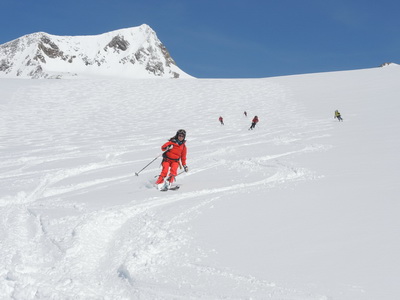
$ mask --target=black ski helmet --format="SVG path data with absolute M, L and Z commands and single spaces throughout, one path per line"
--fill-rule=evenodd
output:
M 179 134 L 183 134 L 185 139 L 186 135 L 186 131 L 183 129 L 179 129 L 176 134 L 176 136 L 177 138 Z

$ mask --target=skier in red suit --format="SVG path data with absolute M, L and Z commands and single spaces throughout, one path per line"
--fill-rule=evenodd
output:
M 177 131 L 175 136 L 169 139 L 170 140 L 161 147 L 162 151 L 167 151 L 163 153 L 162 170 L 156 182 L 157 185 L 163 183 L 169 171 L 169 179 L 168 177 L 169 185 L 173 183 L 177 174 L 177 170 L 181 160 L 185 172 L 188 172 L 188 168 L 186 164 L 186 159 L 187 149 L 185 143 L 186 131 L 182 129 Z
M 255 116 L 252 121 L 251 128 L 250 126 L 249 130 L 253 130 L 258 122 L 259 122 L 258 116 Z

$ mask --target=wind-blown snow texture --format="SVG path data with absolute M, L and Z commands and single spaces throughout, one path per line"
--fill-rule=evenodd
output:
M 400 68 L 394 65 L 385 68 L 261 79 L 209 80 L 108 80 L 40 81 L 0 79 L 0 214 L 0 299 L 227 299 L 399 299 L 400 254 L 399 163 Z M 180 128 L 187 129 L 188 163 L 190 171 L 177 178 L 182 187 L 179 191 L 159 192 L 152 186 L 160 170 L 160 159 L 137 176 L 133 175 L 160 153 L 160 146 Z M 261 121 L 253 131 L 248 130 L 253 115 L 258 115 Z M 332 117 L 336 108 L 343 114 L 344 122 L 340 123 Z M 225 127 L 218 122 L 219 115 L 224 117 Z
M 0 77 L 13 78 L 49 78 L 53 79 L 68 78 L 95 78 L 99 77 L 140 78 L 187 78 L 191 77 L 180 69 L 170 55 L 168 51 L 158 38 L 155 32 L 148 25 L 144 24 L 137 27 L 122 29 L 94 36 L 57 36 L 42 32 L 30 34 L 0 46 Z

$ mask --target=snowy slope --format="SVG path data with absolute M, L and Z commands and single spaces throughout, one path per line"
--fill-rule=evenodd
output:
M 0 77 L 43 78 L 111 77 L 124 78 L 190 78 L 191 76 L 182 71 L 176 64 L 165 47 L 154 32 L 148 25 L 144 24 L 140 26 L 118 30 L 94 36 L 57 36 L 42 32 L 30 34 L 0 46 Z
M 204 80 L 105 80 L 37 81 L 0 79 L 0 212 L 2 217 L 0 227 L 0 299 L 329 299 L 399 299 L 400 210 L 398 181 L 400 133 L 398 114 L 400 107 L 399 66 L 384 68 L 260 79 Z M 160 169 L 159 159 L 137 176 L 133 175 L 160 153 L 160 146 L 180 128 L 187 129 L 188 165 L 191 171 L 178 177 L 181 190 L 161 193 L 152 186 Z M 247 130 L 254 115 L 258 115 L 260 122 L 254 131 Z M 340 123 L 333 119 L 334 109 L 341 111 L 345 122 Z M 224 116 L 225 126 L 219 125 L 219 115 Z

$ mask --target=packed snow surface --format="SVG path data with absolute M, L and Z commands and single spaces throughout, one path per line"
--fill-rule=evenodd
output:
M 395 67 L 260 79 L 112 80 L 32 80 L 0 79 L 0 86 L 0 252 L 0 299 L 302 299 L 389 300 L 400 299 L 400 206 L 399 202 L 400 88 L 400 67 Z M 180 128 L 187 130 L 188 163 L 189 171 L 178 176 L 179 191 L 159 192 L 153 185 L 160 170 L 161 157 L 135 176 L 147 164 L 161 153 L 160 146 Z M 247 130 L 255 114 L 260 120 L 254 131 Z M 333 118 L 335 109 L 341 111 L 344 123 Z M 224 117 L 224 126 L 218 122 L 219 115 Z

